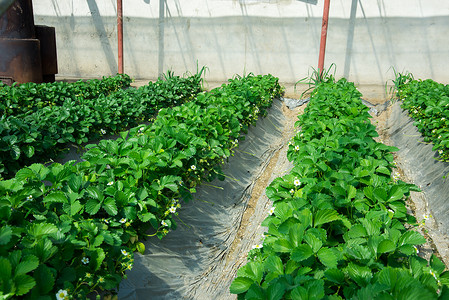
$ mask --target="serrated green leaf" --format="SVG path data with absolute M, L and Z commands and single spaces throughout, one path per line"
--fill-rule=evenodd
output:
M 79 175 L 74 174 L 69 178 L 68 183 L 69 186 L 74 192 L 78 192 L 81 187 L 82 183 L 82 177 Z
M 63 284 L 66 282 L 73 282 L 76 278 L 76 272 L 74 268 L 70 267 L 66 267 L 60 272 L 57 278 L 57 282 L 61 284 Z
M 94 250 L 96 251 L 92 251 L 91 258 L 91 262 L 93 262 L 92 267 L 93 267 L 95 271 L 98 271 L 100 269 L 101 265 L 105 258 L 105 253 L 103 249 L 102 248 L 98 248 Z
M 419 233 L 415 231 L 410 230 L 406 232 L 399 238 L 398 246 L 406 245 L 417 245 L 424 244 L 426 241 L 426 239 Z
M 10 226 L 7 225 L 1 228 L 0 229 L 0 245 L 5 245 L 9 243 L 12 237 L 12 230 Z
M 289 241 L 285 239 L 278 239 L 273 245 L 273 250 L 276 252 L 285 253 L 290 252 L 293 248 L 293 247 Z
M 51 203 L 63 203 L 67 202 L 67 199 L 64 193 L 60 192 L 55 192 L 50 194 L 45 197 L 44 196 L 43 202 L 46 203 L 50 202 Z
M 11 278 L 12 274 L 12 269 L 10 261 L 6 258 L 2 257 L 0 257 L 0 279 L 4 281 L 8 281 Z
M 286 286 L 280 282 L 278 282 L 270 284 L 267 290 L 267 299 L 270 300 L 278 300 L 282 299 L 285 292 Z
M 284 273 L 284 267 L 280 257 L 272 255 L 265 260 L 265 270 L 269 271 L 272 273 L 279 275 L 283 275 Z
M 10 154 L 13 160 L 18 160 L 20 157 L 21 151 L 19 147 L 20 146 L 14 145 L 12 145 L 10 149 Z
M 335 269 L 327 269 L 324 274 L 326 279 L 332 282 L 339 284 L 343 283 L 345 278 L 344 275 L 344 274 L 341 270 L 337 269 L 333 268 Z
M 377 251 L 380 255 L 381 254 L 389 252 L 392 252 L 396 250 L 396 245 L 390 240 L 386 239 L 382 241 L 378 244 Z
M 23 257 L 21 262 L 16 266 L 15 271 L 15 276 L 25 274 L 34 270 L 38 267 L 39 263 L 39 261 L 37 257 L 33 255 L 28 255 L 24 257 Z
M 29 227 L 28 232 L 29 234 L 37 238 L 43 235 L 47 235 L 55 233 L 59 230 L 58 229 L 54 224 L 44 223 L 34 223 Z
M 321 263 L 325 265 L 326 267 L 331 268 L 336 268 L 337 266 L 337 258 L 331 249 L 324 247 L 317 252 L 317 256 Z
M 53 288 L 55 281 L 55 279 L 52 273 L 49 268 L 45 265 L 42 264 L 35 270 L 33 275 L 36 281 L 37 285 L 37 287 L 42 295 L 48 294 Z
M 95 199 L 92 199 L 92 198 L 88 200 L 85 206 L 85 210 L 88 214 L 93 215 L 97 213 L 101 207 L 101 205 L 102 203 Z
M 73 202 L 70 205 L 70 214 L 68 215 L 72 216 L 76 215 L 83 207 L 80 202 L 80 201 L 77 200 Z
M 360 285 L 364 286 L 366 284 L 370 281 L 372 277 L 372 273 L 370 268 L 365 266 L 360 266 L 354 263 L 349 263 L 347 267 L 345 269 L 349 276 L 356 282 Z
M 117 215 L 118 212 L 117 207 L 115 201 L 115 199 L 108 197 L 110 198 L 105 199 L 105 200 L 103 203 L 103 207 L 106 212 L 110 215 L 114 216 Z
M 29 292 L 36 284 L 36 282 L 33 277 L 23 274 L 14 277 L 14 281 L 16 288 L 16 290 L 15 294 L 19 296 L 23 295 Z
M 230 288 L 230 292 L 233 294 L 240 294 L 246 292 L 254 282 L 255 281 L 247 277 L 238 277 L 234 279 L 234 280 L 231 284 Z
M 322 241 L 313 234 L 309 233 L 307 233 L 304 238 L 304 239 L 311 248 L 313 252 L 314 253 L 318 252 L 318 251 L 322 246 Z
M 358 190 L 354 187 L 355 186 L 349 185 L 347 193 L 348 193 L 348 194 L 347 198 L 350 199 L 351 199 L 355 198 L 357 191 Z
M 330 209 L 323 209 L 316 212 L 314 219 L 314 227 L 316 227 L 320 225 L 334 221 L 339 219 L 339 216 L 336 210 Z
M 437 274 L 441 274 L 445 269 L 446 268 L 444 263 L 434 254 L 432 254 L 430 261 L 430 265 L 433 271 L 434 270 Z
M 396 185 L 390 189 L 388 198 L 388 202 L 396 201 L 401 199 L 404 197 L 404 193 L 401 188 L 400 186 Z
M 302 244 L 297 247 L 292 251 L 291 258 L 295 261 L 299 262 L 304 260 L 308 258 L 313 255 L 313 253 L 312 249 L 309 245 L 305 244 Z

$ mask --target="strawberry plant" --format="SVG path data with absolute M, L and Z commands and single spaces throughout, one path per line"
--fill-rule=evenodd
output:
M 103 77 L 101 80 L 95 79 L 84 81 L 79 81 L 72 83 L 63 82 L 43 83 L 26 83 L 20 84 L 14 83 L 11 87 L 0 82 L 0 110 L 3 116 L 17 116 L 25 113 L 29 113 L 43 108 L 47 106 L 60 106 L 68 99 L 75 101 L 80 98 L 85 99 L 94 99 L 102 95 L 107 95 L 130 86 L 131 80 L 129 76 L 125 74 L 117 74 L 119 75 L 108 77 Z
M 319 83 L 312 93 L 311 100 L 297 124 L 301 129 L 290 143 L 287 155 L 295 166 L 290 173 L 273 181 L 266 191 L 267 196 L 273 201 L 273 206 L 262 225 L 268 228 L 263 241 L 250 251 L 247 264 L 238 270 L 237 275 L 230 288 L 231 293 L 238 294 L 239 299 L 441 299 L 448 297 L 449 272 L 444 272 L 446 266 L 434 255 L 429 262 L 417 255 L 418 247 L 426 241 L 422 235 L 409 227 L 417 224 L 415 218 L 407 214 L 405 200 L 411 191 L 418 191 L 417 187 L 392 178 L 393 160 L 391 152 L 397 149 L 377 142 L 372 138 L 378 135 L 369 120 L 368 108 L 362 104 L 359 93 L 352 84 L 343 79 L 336 82 L 333 78 Z
M 7 178 L 11 178 L 19 168 L 38 161 L 43 161 L 57 155 L 65 148 L 67 143 L 84 144 L 90 139 L 94 139 L 108 133 L 114 133 L 136 125 L 144 121 L 150 121 L 160 108 L 181 104 L 192 99 L 200 90 L 202 70 L 198 73 L 187 78 L 172 76 L 164 80 L 159 80 L 137 89 L 130 88 L 126 90 L 119 89 L 119 85 L 109 82 L 107 86 L 118 90 L 111 94 L 105 94 L 101 87 L 95 87 L 89 93 L 87 84 L 81 92 L 74 88 L 70 92 L 73 96 L 60 99 L 58 105 L 48 106 L 16 116 L 2 117 L 0 123 L 0 175 Z M 75 90 L 78 94 L 73 97 Z
M 411 75 L 407 76 L 401 74 L 397 74 L 396 82 L 397 96 L 402 102 L 401 107 L 409 112 L 410 117 L 415 120 L 414 124 L 424 137 L 424 141 L 434 144 L 433 150 L 438 152 L 438 160 L 449 162 L 449 85 L 444 85 L 431 80 L 414 80 Z
M 234 79 L 209 93 L 201 93 L 191 101 L 179 106 L 162 109 L 150 125 L 140 125 L 122 133 L 118 140 L 103 140 L 97 145 L 89 145 L 81 163 L 54 164 L 47 166 L 36 164 L 20 169 L 12 179 L 0 181 L 0 295 L 4 298 L 46 299 L 55 295 L 59 299 L 73 298 L 83 299 L 90 295 L 112 290 L 118 286 L 127 269 L 132 268 L 134 251 L 145 252 L 145 246 L 139 241 L 149 235 L 155 235 L 161 238 L 176 228 L 176 218 L 182 203 L 191 199 L 197 185 L 202 181 L 221 176 L 220 165 L 233 153 L 241 134 L 261 115 L 265 114 L 274 97 L 278 97 L 282 91 L 277 78 L 270 76 L 250 76 Z

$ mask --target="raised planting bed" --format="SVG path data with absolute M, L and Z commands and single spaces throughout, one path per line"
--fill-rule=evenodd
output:
M 170 76 L 136 89 L 132 88 L 122 89 L 129 86 L 130 78 L 126 75 L 118 75 L 114 77 L 84 82 L 80 81 L 75 83 L 31 84 L 10 87 L 0 86 L 0 94 L 3 102 L 16 109 L 10 114 L 5 114 L 0 120 L 0 177 L 11 178 L 19 168 L 38 162 L 45 162 L 56 157 L 62 151 L 68 148 L 68 144 L 81 145 L 105 135 L 127 129 L 143 122 L 152 120 L 159 109 L 181 104 L 191 100 L 201 91 L 201 72 L 189 77 Z
M 433 254 L 429 260 L 419 257 L 417 246 L 425 243 L 426 239 L 412 228 L 418 225 L 415 218 L 407 213 L 405 201 L 412 191 L 418 191 L 417 187 L 392 177 L 394 167 L 392 152 L 398 149 L 375 141 L 377 132 L 369 120 L 368 108 L 360 100 L 361 95 L 352 84 L 343 79 L 335 82 L 332 77 L 318 85 L 313 92 L 308 106 L 298 122 L 301 129 L 291 142 L 288 157 L 295 166 L 289 174 L 275 179 L 265 192 L 273 202 L 273 207 L 262 225 L 268 227 L 264 240 L 249 252 L 247 264 L 240 268 L 230 288 L 231 293 L 238 294 L 239 299 L 442 299 L 448 298 L 449 273 L 444 271 L 446 266 Z
M 234 148 L 238 146 L 238 140 L 251 124 L 271 106 L 272 99 L 279 96 L 282 91 L 277 78 L 269 75 L 237 78 L 209 93 L 201 93 L 192 101 L 180 106 L 161 110 L 151 125 L 141 125 L 121 134 L 121 138 L 114 140 L 104 140 L 90 148 L 83 156 L 84 161 L 80 163 L 53 164 L 47 167 L 41 164 L 35 164 L 19 170 L 13 179 L 0 181 L 0 270 L 1 294 L 5 299 L 21 296 L 30 299 L 58 295 L 68 295 L 78 299 L 85 298 L 88 294 L 112 290 L 119 284 L 126 270 L 132 268 L 134 260 L 133 251 L 145 252 L 145 245 L 139 240 L 149 236 L 163 237 L 177 226 L 174 219 L 182 202 L 190 200 L 198 183 L 223 176 L 219 165 L 233 154 Z

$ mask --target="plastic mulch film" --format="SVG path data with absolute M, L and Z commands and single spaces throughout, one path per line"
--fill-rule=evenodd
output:
M 266 186 L 258 187 L 257 183 L 260 177 L 267 176 L 266 172 L 276 172 L 267 167 L 274 156 L 279 157 L 286 157 L 285 153 L 279 155 L 280 149 L 285 151 L 287 138 L 284 131 L 285 121 L 281 101 L 275 100 L 266 117 L 258 120 L 256 126 L 251 126 L 235 153 L 223 167 L 223 172 L 228 177 L 223 181 L 218 180 L 198 186 L 194 199 L 179 209 L 178 228 L 161 240 L 153 236 L 144 242 L 146 249 L 144 256 L 136 252 L 133 269 L 127 272 L 127 279 L 122 281 L 118 295 L 119 299 L 127 300 L 142 299 L 236 299 L 229 292 L 229 287 L 239 267 L 246 262 L 246 255 L 253 245 L 259 243 L 264 230 L 260 225 L 271 205 L 264 193 Z M 284 161 L 282 168 L 290 168 L 289 163 Z M 250 217 L 246 217 L 245 211 L 251 210 Z M 253 200 L 256 190 L 258 190 L 257 199 Z
M 422 201 L 422 205 L 421 213 L 427 215 L 426 218 L 430 216 L 432 220 L 425 220 L 426 224 L 430 223 L 429 233 L 439 252 L 446 264 L 449 262 L 449 250 L 447 246 L 449 242 L 449 163 L 441 162 L 437 160 L 438 154 L 432 150 L 433 145 L 425 142 L 422 136 L 413 124 L 414 122 L 400 106 L 400 102 L 396 102 L 392 105 L 390 115 L 387 121 L 386 129 L 393 147 L 394 146 L 400 149 L 396 154 L 398 164 L 409 179 L 421 189 L 422 193 L 412 193 L 412 199 L 416 206 Z M 418 220 L 424 216 L 418 215 Z

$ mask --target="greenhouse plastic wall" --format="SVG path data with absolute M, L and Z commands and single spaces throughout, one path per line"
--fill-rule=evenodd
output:
M 320 33 L 324 0 L 139 0 L 124 3 L 123 11 L 124 49 L 125 72 L 136 78 L 153 79 L 170 69 L 177 73 L 196 70 L 197 64 L 209 66 L 208 81 L 223 81 L 237 73 L 273 73 L 284 82 L 294 82 L 307 76 L 318 60 Z M 449 45 L 446 38 L 449 27 L 449 2 L 438 0 L 346 0 L 332 2 L 330 12 L 326 54 L 325 69 L 333 63 L 337 65 L 336 76 L 344 76 L 357 83 L 385 84 L 387 80 L 393 78 L 393 68 L 398 71 L 408 70 L 421 78 L 432 78 L 441 82 L 449 82 L 449 74 L 446 69 L 449 55 Z M 100 0 L 74 1 L 39 0 L 34 2 L 35 22 L 56 27 L 60 76 L 91 77 L 114 74 L 118 71 L 117 51 L 116 1 Z

